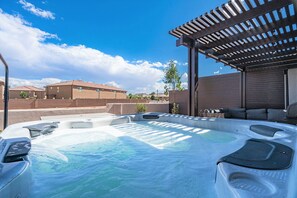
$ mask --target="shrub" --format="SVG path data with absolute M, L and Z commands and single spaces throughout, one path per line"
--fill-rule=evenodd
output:
M 171 109 L 172 114 L 179 114 L 179 104 L 175 103 L 173 103 L 172 111 Z
M 30 95 L 26 92 L 22 91 L 20 93 L 20 97 L 24 99 L 28 98 L 29 96 Z
M 141 113 L 146 112 L 147 108 L 146 108 L 145 104 L 136 104 L 137 113 Z

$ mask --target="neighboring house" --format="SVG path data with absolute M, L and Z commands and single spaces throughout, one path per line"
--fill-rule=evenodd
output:
M 144 93 L 135 93 L 137 94 L 133 94 L 141 99 L 149 98 L 152 96 L 150 94 Z
M 169 99 L 169 95 L 165 95 L 164 93 L 155 93 L 154 96 L 155 96 L 155 100 L 164 100 L 168 101 Z M 133 95 L 140 97 L 139 98 L 143 99 L 147 98 L 150 99 L 152 95 L 151 94 L 143 93 L 137 93 Z
M 99 84 L 92 83 L 79 80 L 74 80 L 70 81 L 67 81 L 46 86 L 46 90 L 47 98 L 50 99 L 126 99 L 126 95 L 127 91 L 124 90 L 116 87 Z
M 159 100 L 164 100 L 169 101 L 169 95 L 170 94 L 166 95 L 163 93 L 158 93 L 160 94 L 156 94 L 155 97 Z
M 17 87 L 11 88 L 9 90 L 9 98 L 12 99 L 23 99 L 24 97 L 20 96 L 23 94 L 21 93 L 26 93 L 23 95 L 27 97 L 26 98 L 32 98 L 41 99 L 45 99 L 46 97 L 46 93 L 44 89 L 39 88 L 32 86 L 21 86 Z
M 0 99 L 4 99 L 4 87 L 5 83 L 2 81 L 0 81 Z

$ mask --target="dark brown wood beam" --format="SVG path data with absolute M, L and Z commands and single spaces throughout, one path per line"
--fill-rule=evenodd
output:
M 260 64 L 267 64 L 280 62 L 284 62 L 293 60 L 297 60 L 297 52 L 294 54 L 288 54 L 287 56 L 279 57 L 273 57 L 269 59 L 255 59 L 254 61 L 242 63 L 237 65 L 240 67 L 246 67 L 251 65 Z
M 235 35 L 227 37 L 224 38 L 212 43 L 210 43 L 206 45 L 202 45 L 201 48 L 202 49 L 215 48 L 213 47 L 221 46 L 227 44 L 229 44 L 235 41 L 246 39 L 249 37 L 256 36 L 260 34 L 266 33 L 270 31 L 272 32 L 277 29 L 284 28 L 287 26 L 293 25 L 291 24 L 293 23 L 297 23 L 297 16 L 294 15 L 286 19 L 279 21 L 274 22 L 276 23 L 270 23 L 268 26 L 268 24 L 254 28 L 251 29 L 247 31 L 244 31 Z M 273 35 L 273 37 L 278 37 Z
M 227 63 L 234 64 L 238 65 L 238 64 L 247 62 L 252 61 L 256 59 L 264 59 L 276 57 L 283 56 L 288 54 L 292 54 L 297 52 L 297 45 L 294 49 L 290 48 L 289 50 L 281 51 L 274 51 L 266 52 L 263 56 L 262 52 L 261 54 L 255 54 L 251 55 L 248 57 L 243 57 L 239 60 L 235 61 L 230 61 Z
M 231 62 L 231 60 L 238 59 L 243 59 L 252 55 L 256 55 L 259 54 L 259 55 L 264 53 L 264 54 L 277 51 L 280 50 L 296 47 L 297 46 L 297 42 L 295 40 L 294 42 L 286 43 L 281 44 L 283 45 L 272 46 L 268 46 L 265 48 L 253 50 L 248 51 L 244 52 L 239 52 L 238 54 L 231 56 L 233 57 L 227 58 L 220 58 L 227 62 Z M 223 54 L 215 54 L 215 55 L 221 57 L 219 56 Z M 236 63 L 240 62 L 240 60 L 236 62 Z M 235 64 L 234 62 L 233 64 Z
M 282 67 L 287 69 L 290 68 L 297 68 L 297 63 L 294 61 L 290 61 L 286 62 L 274 63 L 263 65 L 262 64 L 246 67 L 246 71 L 257 70 L 261 69 L 274 68 Z
M 282 1 L 277 0 L 273 0 L 271 1 L 266 3 L 262 5 L 247 11 L 242 11 L 244 12 L 236 16 L 232 16 L 230 19 L 226 19 L 226 20 L 200 31 L 193 34 L 192 33 L 192 38 L 197 39 L 207 35 L 217 32 L 224 29 L 235 25 L 245 21 L 250 20 L 261 15 L 270 11 L 276 10 L 288 5 L 292 4 L 294 0 L 280 0 Z
M 245 43 L 241 45 L 240 44 L 241 50 L 249 49 L 261 46 L 267 45 L 271 43 L 273 46 L 276 42 L 277 45 L 279 45 L 277 42 L 279 41 L 288 40 L 288 39 L 297 37 L 297 30 L 295 30 L 295 31 L 278 35 L 278 38 L 272 37 L 267 38 L 263 39 L 259 39 L 256 41 L 248 43 Z M 233 53 L 238 51 L 237 49 L 229 48 L 228 49 L 217 51 L 217 53 L 224 54 L 228 54 Z

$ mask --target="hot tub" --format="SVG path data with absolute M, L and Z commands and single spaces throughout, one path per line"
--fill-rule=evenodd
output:
M 103 118 L 78 118 L 71 120 L 50 120 L 22 123 L 9 126 L 1 135 L 2 139 L 0 143 L 1 152 L 0 175 L 0 197 L 120 197 L 247 197 L 296 197 L 296 159 L 293 154 L 296 147 L 296 126 L 262 121 L 235 120 L 212 118 L 203 118 L 157 113 L 118 116 L 111 116 Z

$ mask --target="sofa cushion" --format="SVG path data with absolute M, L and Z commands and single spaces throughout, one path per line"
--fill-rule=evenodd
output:
M 267 109 L 267 120 L 272 121 L 278 121 L 280 122 L 285 120 L 286 118 L 286 111 L 282 109 Z
M 292 103 L 294 104 L 290 104 L 287 109 L 287 116 L 286 114 L 287 118 L 297 118 L 297 103 Z
M 266 109 L 248 109 L 250 110 L 246 110 L 246 113 L 247 119 L 254 120 L 267 120 L 267 113 Z
M 227 117 L 232 118 L 242 119 L 246 119 L 246 109 L 244 108 L 232 108 L 228 109 L 228 112 L 226 112 L 227 116 Z

